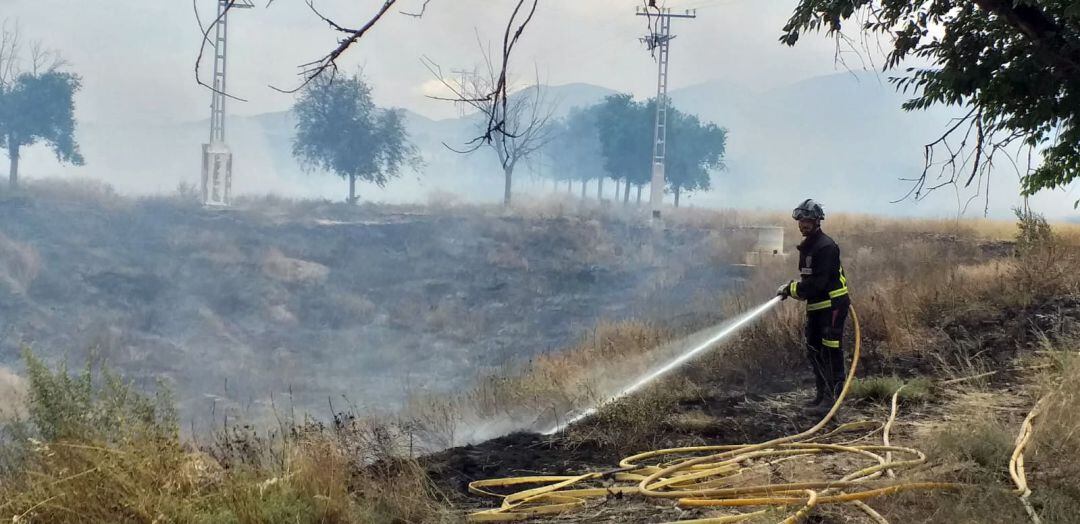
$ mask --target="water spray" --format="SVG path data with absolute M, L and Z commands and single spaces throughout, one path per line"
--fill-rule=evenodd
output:
M 568 426 L 592 415 L 605 406 L 637 391 L 692 359 L 704 353 L 720 341 L 739 330 L 750 322 L 769 310 L 781 301 L 781 297 L 777 296 L 747 313 L 726 324 L 724 328 L 706 340 L 682 353 L 671 361 L 645 374 L 613 396 L 575 415 L 543 432 L 544 435 L 552 435 Z

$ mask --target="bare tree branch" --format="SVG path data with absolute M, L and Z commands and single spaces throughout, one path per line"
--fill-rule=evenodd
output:
M 49 49 L 45 49 L 40 41 L 35 41 L 31 47 L 31 74 L 36 76 L 42 74 L 56 71 L 69 64 L 57 51 Z
M 374 16 L 358 29 L 352 29 L 344 27 L 323 15 L 315 8 L 313 0 L 307 0 L 307 4 L 314 13 L 336 31 L 344 33 L 348 35 L 340 41 L 336 48 L 320 59 L 301 65 L 303 69 L 300 74 L 303 80 L 300 85 L 292 89 L 284 90 L 271 85 L 272 89 L 284 93 L 295 93 L 302 89 L 314 79 L 329 70 L 336 74 L 338 67 L 336 62 L 338 58 L 369 31 L 398 0 L 386 0 Z
M 460 79 L 449 79 L 444 75 L 440 66 L 428 57 L 422 57 L 422 62 L 432 75 L 455 97 L 455 101 L 466 103 L 478 112 L 477 124 L 479 136 L 467 142 L 465 149 L 458 149 L 444 143 L 445 147 L 458 153 L 471 153 L 486 145 L 490 146 L 500 161 L 506 181 L 504 203 L 509 205 L 511 177 L 518 163 L 534 154 L 551 140 L 550 121 L 555 109 L 554 105 L 547 103 L 537 70 L 533 85 L 510 96 L 505 95 L 510 82 L 504 66 L 493 61 L 490 47 L 483 44 L 477 37 L 486 74 L 469 75 Z M 506 51 L 512 47 L 513 39 L 508 35 L 504 36 L 503 57 L 507 57 Z
M 431 0 L 424 0 L 422 5 L 420 11 L 416 13 L 404 11 L 399 11 L 399 13 L 405 15 L 420 18 L 423 16 Z
M 10 30 L 6 19 L 0 27 L 0 88 L 8 88 L 12 82 L 14 82 L 20 71 L 19 64 L 19 56 L 21 49 L 21 37 L 19 28 L 16 22 Z

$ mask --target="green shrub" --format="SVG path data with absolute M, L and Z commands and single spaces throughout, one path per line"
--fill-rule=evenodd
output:
M 925 377 L 917 377 L 907 381 L 895 376 L 880 376 L 855 379 L 849 391 L 849 397 L 853 400 L 863 400 L 875 402 L 890 402 L 894 393 L 903 386 L 897 399 L 901 402 L 922 402 L 932 397 L 932 381 Z
M 59 365 L 56 372 L 52 371 L 28 349 L 24 349 L 23 354 L 29 380 L 27 407 L 29 423 L 41 439 L 48 441 L 71 439 L 113 442 L 134 438 L 176 438 L 178 428 L 176 412 L 170 390 L 160 382 L 153 397 L 138 392 L 129 384 L 103 366 L 95 377 L 95 367 L 91 362 L 77 375 L 70 374 L 65 363 Z

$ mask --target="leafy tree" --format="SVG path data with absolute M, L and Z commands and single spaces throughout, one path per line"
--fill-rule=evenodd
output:
M 29 71 L 21 71 L 20 42 L 18 31 L 5 28 L 0 33 L 0 145 L 6 149 L 10 163 L 9 184 L 12 188 L 17 187 L 20 154 L 22 148 L 42 141 L 49 145 L 60 162 L 82 165 L 84 160 L 75 141 L 74 96 L 81 86 L 80 78 L 74 74 L 60 71 L 64 61 L 35 44 L 32 49 Z
M 552 122 L 550 132 L 552 139 L 545 149 L 553 163 L 554 171 L 552 175 L 557 180 L 572 180 L 581 181 L 584 198 L 585 185 L 589 180 L 598 179 L 602 180 L 604 176 L 603 159 L 601 152 L 600 135 L 597 128 L 598 106 L 593 106 L 586 108 L 575 108 L 563 119 Z
M 652 136 L 652 120 L 648 118 L 645 105 L 634 100 L 631 94 L 617 94 L 606 97 L 597 110 L 597 127 L 600 133 L 600 142 L 604 168 L 611 178 L 625 181 L 623 198 L 625 202 L 629 200 L 630 186 L 648 183 L 651 178 Z
M 634 101 L 629 94 L 610 95 L 597 107 L 597 121 L 605 170 L 614 178 L 625 180 L 623 202 L 629 201 L 630 186 L 637 186 L 639 201 L 641 188 L 651 182 L 655 117 L 656 107 L 654 99 L 644 103 Z M 669 106 L 667 121 L 667 149 L 665 157 L 665 177 L 678 205 L 684 191 L 708 190 L 710 186 L 710 171 L 722 168 L 726 142 L 726 130 L 712 123 L 702 123 L 695 115 L 689 115 Z
M 930 62 L 930 67 L 907 67 L 905 75 L 892 79 L 898 87 L 915 95 L 902 106 L 907 110 L 918 110 L 941 104 L 964 107 L 966 116 L 950 124 L 942 136 L 927 146 L 927 169 L 942 161 L 933 157 L 934 150 L 945 152 L 945 180 L 928 181 L 926 169 L 916 180 L 912 191 L 917 199 L 940 185 L 963 182 L 966 186 L 988 174 L 994 155 L 1015 141 L 1034 149 L 1042 149 L 1042 164 L 1023 173 L 1023 195 L 1031 195 L 1041 190 L 1066 186 L 1080 174 L 1080 4 L 1072 0 L 853 0 L 841 2 L 830 0 L 800 0 L 780 40 L 794 46 L 803 33 L 822 30 L 840 42 L 851 41 L 842 31 L 850 26 L 867 38 L 887 37 L 892 42 L 883 69 L 897 68 L 905 59 L 913 57 Z
M 679 207 L 682 192 L 705 191 L 710 189 L 710 172 L 724 168 L 723 156 L 725 152 L 727 131 L 713 123 L 702 123 L 697 116 L 683 113 L 674 108 L 670 108 L 668 116 L 667 147 L 665 174 L 669 190 L 674 194 L 674 206 Z
M 349 202 L 354 204 L 357 200 L 355 185 L 358 179 L 383 187 L 392 179 L 400 176 L 401 167 L 407 164 L 418 169 L 420 160 L 415 147 L 409 140 L 401 111 L 378 109 L 371 99 L 371 89 L 359 74 L 344 78 L 319 77 L 305 87 L 293 109 L 297 119 L 297 132 L 293 142 L 293 154 L 308 171 L 320 168 L 332 172 L 349 181 Z

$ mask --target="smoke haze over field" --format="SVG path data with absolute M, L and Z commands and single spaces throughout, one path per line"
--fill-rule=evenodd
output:
M 898 107 L 904 98 L 881 76 L 867 72 L 851 74 L 835 64 L 832 41 L 812 35 L 794 49 L 775 41 L 795 2 L 713 1 L 668 1 L 671 8 L 702 7 L 697 20 L 675 22 L 671 74 L 675 106 L 730 129 L 726 172 L 715 175 L 713 192 L 688 197 L 687 205 L 785 209 L 808 195 L 823 201 L 830 210 L 908 215 L 950 216 L 956 213 L 958 196 L 948 188 L 920 203 L 889 204 L 908 190 L 897 178 L 917 175 L 922 168 L 922 146 L 938 136 L 953 113 L 946 109 L 907 114 Z M 209 92 L 196 85 L 193 68 L 200 38 L 191 4 L 183 2 L 116 2 L 124 8 L 104 9 L 95 2 L 4 0 L 5 16 L 18 22 L 24 34 L 62 52 L 85 83 L 77 99 L 78 133 L 88 164 L 84 167 L 59 166 L 41 145 L 25 151 L 25 176 L 87 176 L 108 182 L 124 193 L 172 192 L 180 182 L 198 182 L 200 145 L 207 135 Z M 477 34 L 483 43 L 499 39 L 511 2 L 468 1 L 432 3 L 421 20 L 392 12 L 341 63 L 347 72 L 361 67 L 373 86 L 376 104 L 407 109 L 409 126 L 428 164 L 422 175 L 408 173 L 385 188 L 362 187 L 362 198 L 392 202 L 425 201 L 432 191 L 449 191 L 474 200 L 495 201 L 500 195 L 498 164 L 487 149 L 463 158 L 442 145 L 460 145 L 474 136 L 470 120 L 460 119 L 453 104 L 430 99 L 440 88 L 418 59 L 426 55 L 446 69 L 473 67 L 478 61 Z M 235 154 L 235 187 L 238 193 L 275 193 L 287 196 L 342 199 L 345 183 L 330 174 L 303 174 L 290 155 L 292 97 L 266 86 L 295 87 L 295 66 L 320 56 L 333 46 L 337 37 L 300 2 L 280 2 L 235 14 L 231 19 L 230 92 L 249 101 L 229 103 L 228 140 Z M 655 94 L 655 63 L 636 39 L 646 31 L 644 21 L 633 15 L 634 2 L 624 0 L 544 2 L 511 64 L 519 87 L 533 81 L 534 64 L 542 83 L 555 86 L 548 99 L 561 101 L 561 112 L 614 92 L 630 92 L 641 99 Z M 1017 203 L 1017 175 L 1004 159 L 993 179 L 989 214 L 1006 218 Z M 349 23 L 365 19 L 380 3 L 365 0 L 327 0 L 318 3 L 324 13 Z M 1043 194 L 1033 200 L 1036 209 L 1056 218 L 1076 216 L 1071 204 L 1080 197 L 1074 189 Z M 211 16 L 215 2 L 198 0 L 203 20 Z M 968 214 L 982 213 L 982 200 L 972 203 Z M 402 3 L 402 10 L 419 9 L 418 1 Z M 518 191 L 539 190 L 524 181 Z

